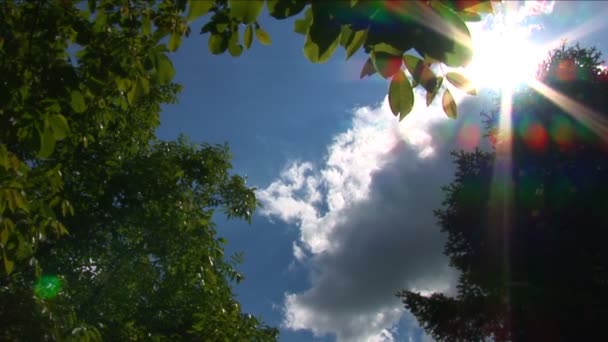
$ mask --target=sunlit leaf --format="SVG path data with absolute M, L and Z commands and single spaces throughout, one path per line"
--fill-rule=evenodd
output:
M 196 20 L 199 17 L 209 12 L 209 10 L 213 7 L 215 0 L 189 0 L 189 11 L 187 16 L 187 20 L 190 21 Z
M 449 90 L 450 89 L 445 89 L 442 99 L 442 105 L 443 109 L 447 116 L 453 119 L 457 118 L 457 107 L 455 102 Z
M 395 116 L 399 115 L 401 121 L 405 116 L 411 112 L 414 102 L 414 96 L 412 87 L 404 72 L 401 70 L 394 75 L 390 84 L 388 97 L 390 109 Z
M 446 79 L 452 84 L 458 88 L 462 90 L 471 95 L 477 95 L 477 93 L 471 82 L 464 76 L 456 72 L 448 72 L 446 75 Z
M 230 0 L 228 1 L 230 8 L 230 15 L 235 18 L 246 24 L 250 24 L 256 21 L 262 10 L 264 5 L 264 0 Z

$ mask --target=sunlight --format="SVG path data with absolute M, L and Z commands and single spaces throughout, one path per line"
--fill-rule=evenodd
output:
M 506 4 L 502 14 L 497 14 L 492 23 L 491 27 L 479 27 L 483 24 L 471 25 L 474 43 L 473 48 L 474 53 L 472 62 L 464 71 L 479 88 L 502 89 L 511 89 L 526 82 L 529 78 L 534 77 L 538 64 L 546 54 L 545 50 L 529 41 L 530 28 L 520 24 L 516 19 L 515 15 Z
M 584 125 L 592 131 L 606 143 L 608 143 L 608 120 L 598 113 L 578 102 L 565 95 L 564 95 L 541 82 L 537 80 L 530 80 L 529 85 L 541 94 L 547 98 Z

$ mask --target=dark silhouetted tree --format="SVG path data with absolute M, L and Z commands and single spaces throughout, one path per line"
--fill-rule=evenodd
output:
M 606 71 L 600 68 L 600 53 L 593 48 L 582 48 L 577 45 L 554 50 L 539 69 L 538 80 L 549 88 L 523 89 L 513 97 L 512 136 L 498 130 L 489 130 L 497 143 L 493 152 L 454 153 L 457 169 L 454 181 L 444 189 L 446 196 L 442 208 L 436 211 L 439 225 L 448 238 L 444 249 L 452 266 L 460 271 L 456 294 L 452 296 L 440 293 L 425 296 L 411 291 L 402 291 L 399 296 L 429 334 L 440 341 L 552 341 L 605 340 L 608 336 L 604 326 L 608 311 L 608 197 L 608 152 L 606 130 L 608 82 Z M 496 127 L 497 111 L 489 115 L 491 129 Z

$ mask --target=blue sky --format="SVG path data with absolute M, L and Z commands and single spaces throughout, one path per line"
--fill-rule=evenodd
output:
M 471 148 L 480 142 L 479 112 L 489 104 L 484 92 L 476 98 L 463 98 L 459 106 L 460 115 L 457 120 L 448 120 L 436 105 L 427 108 L 419 100 L 413 113 L 400 123 L 392 117 L 385 100 L 388 84 L 378 76 L 359 80 L 358 75 L 365 58 L 361 53 L 345 63 L 341 50 L 326 64 L 312 64 L 302 55 L 303 37 L 293 32 L 292 20 L 278 21 L 265 17 L 260 21 L 272 38 L 272 46 L 262 46 L 256 43 L 239 58 L 209 55 L 206 37 L 193 34 L 172 57 L 176 70 L 176 81 L 185 86 L 179 102 L 164 109 L 158 134 L 161 139 L 172 139 L 182 132 L 197 142 L 228 143 L 234 156 L 234 172 L 248 176 L 248 184 L 259 188 L 258 195 L 264 205 L 249 227 L 245 222 L 219 220 L 220 233 L 229 239 L 228 252 L 245 251 L 245 261 L 241 268 L 246 280 L 234 289 L 245 311 L 262 316 L 267 323 L 281 327 L 281 341 L 417 341 L 428 340 L 393 295 L 400 288 L 450 291 L 454 276 L 441 253 L 443 240 L 431 212 L 441 204 L 440 186 L 449 183 L 453 170 L 449 150 Z M 572 29 L 598 26 L 608 4 L 600 1 L 582 2 L 544 2 L 542 12 L 525 18 L 521 25 L 538 25 L 529 38 L 537 44 L 565 37 L 608 53 L 605 28 L 573 36 Z M 201 26 L 194 24 L 193 33 Z

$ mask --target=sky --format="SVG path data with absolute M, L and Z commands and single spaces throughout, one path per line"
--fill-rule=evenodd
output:
M 165 107 L 157 134 L 162 139 L 173 139 L 183 133 L 196 142 L 228 143 L 233 154 L 233 172 L 247 177 L 248 185 L 256 187 L 258 198 L 262 204 L 251 224 L 217 218 L 219 234 L 228 238 L 227 253 L 242 251 L 246 257 L 240 268 L 246 279 L 234 289 L 244 311 L 263 318 L 266 323 L 280 328 L 280 341 L 430 341 L 394 294 L 402 288 L 428 293 L 435 291 L 452 292 L 456 275 L 442 253 L 444 240 L 432 212 L 442 201 L 441 187 L 450 183 L 455 171 L 450 151 L 486 147 L 479 113 L 492 105 L 491 93 L 482 89 L 477 97 L 456 94 L 460 116 L 455 120 L 447 119 L 437 100 L 428 109 L 424 104 L 424 94 L 417 94 L 414 110 L 401 123 L 392 115 L 386 99 L 388 82 L 377 75 L 359 81 L 359 71 L 366 57 L 361 51 L 346 62 L 341 49 L 326 64 L 311 64 L 303 54 L 304 37 L 292 31 L 293 20 L 276 21 L 264 14 L 260 21 L 272 38 L 271 47 L 256 44 L 237 59 L 226 55 L 213 56 L 207 52 L 207 37 L 193 34 L 171 58 L 176 68 L 176 81 L 184 86 L 179 103 Z M 563 38 L 608 52 L 608 37 L 602 24 L 608 9 L 608 2 L 598 1 L 507 1 L 507 8 L 471 28 L 473 39 L 483 41 L 485 32 L 493 30 L 507 17 L 523 30 L 531 46 L 553 46 Z M 522 48 L 508 57 L 529 66 L 531 59 L 528 49 Z M 506 52 L 494 57 L 501 63 L 509 63 Z M 194 23 L 192 32 L 198 32 L 199 23 Z M 499 65 L 491 65 L 494 70 L 505 70 Z M 488 75 L 483 69 L 478 75 Z

